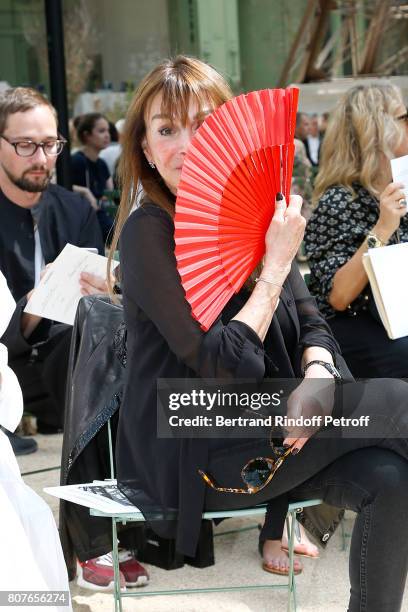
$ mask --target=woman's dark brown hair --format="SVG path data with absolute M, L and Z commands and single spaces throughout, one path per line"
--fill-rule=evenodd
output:
M 97 122 L 101 119 L 108 121 L 104 115 L 100 113 L 86 113 L 88 114 L 81 115 L 74 118 L 73 123 L 75 129 L 79 140 L 83 145 L 86 144 L 86 135 L 91 134 Z
M 182 125 L 186 125 L 190 101 L 197 102 L 199 109 L 216 108 L 232 97 L 231 89 L 222 76 L 214 69 L 198 59 L 181 55 L 171 59 L 166 60 L 153 69 L 140 83 L 127 113 L 123 136 L 123 149 L 119 166 L 119 179 L 122 192 L 121 200 L 108 260 L 108 279 L 110 279 L 111 262 L 124 224 L 128 217 L 134 203 L 137 188 L 140 183 L 146 196 L 174 217 L 174 197 L 167 188 L 156 169 L 150 168 L 142 148 L 142 143 L 146 132 L 145 117 L 155 96 L 162 93 L 162 113 L 181 121 Z

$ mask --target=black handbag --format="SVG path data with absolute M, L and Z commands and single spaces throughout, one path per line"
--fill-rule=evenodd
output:
M 208 567 L 215 564 L 214 554 L 213 537 L 213 523 L 209 520 L 202 520 L 201 527 L 195 557 L 189 557 L 177 552 L 176 547 L 175 539 L 166 539 L 159 536 L 150 528 L 146 528 L 144 536 L 144 540 L 138 550 L 137 556 L 139 561 L 145 562 L 167 570 L 180 568 L 185 564 L 200 568 Z

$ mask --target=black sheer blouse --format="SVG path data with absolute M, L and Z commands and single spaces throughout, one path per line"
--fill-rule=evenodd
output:
M 152 527 L 161 535 L 176 537 L 177 549 L 184 554 L 194 556 L 201 522 L 205 486 L 197 472 L 198 467 L 205 469 L 208 461 L 208 439 L 187 440 L 158 438 L 156 432 L 156 379 L 161 378 L 201 377 L 206 378 L 249 378 L 261 380 L 265 377 L 300 377 L 302 353 L 307 346 L 321 346 L 336 354 L 338 347 L 327 325 L 321 316 L 294 264 L 285 283 L 278 308 L 274 316 L 264 343 L 252 329 L 242 322 L 230 320 L 240 309 L 248 297 L 244 290 L 230 301 L 222 315 L 206 333 L 192 317 L 176 266 L 173 221 L 165 211 L 151 203 L 146 203 L 133 212 L 125 224 L 120 243 L 123 304 L 127 336 L 127 359 L 125 389 L 120 413 L 117 443 L 117 470 L 119 486 L 130 499 L 140 506 L 148 519 L 149 510 L 140 503 L 140 490 L 144 491 L 160 508 L 178 508 L 177 522 L 170 524 L 153 523 Z

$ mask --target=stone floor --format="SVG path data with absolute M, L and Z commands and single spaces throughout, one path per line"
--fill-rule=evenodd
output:
M 152 566 L 148 567 L 151 577 L 150 584 L 136 592 L 145 593 L 150 590 L 194 588 L 213 586 L 219 587 L 230 585 L 278 584 L 282 579 L 262 571 L 256 545 L 256 531 L 246 531 L 229 535 L 220 535 L 215 538 L 216 565 L 206 569 L 197 569 L 186 565 L 178 570 L 166 571 Z M 303 573 L 297 577 L 298 612 L 345 612 L 348 599 L 348 550 L 342 550 L 342 540 L 339 529 L 326 550 L 321 552 L 319 560 L 305 559 Z M 259 589 L 236 592 L 161 596 L 153 597 L 144 596 L 124 601 L 124 610 L 139 612 L 284 612 L 286 608 L 286 592 L 282 590 Z M 40 450 L 34 454 L 19 458 L 21 472 L 31 471 L 59 465 L 62 435 L 46 436 L 36 435 Z M 105 612 L 113 609 L 113 596 L 109 593 L 98 593 L 81 589 L 72 582 L 71 587 L 74 612 Z M 51 471 L 25 477 L 26 483 L 42 496 L 51 507 L 58 521 L 58 500 L 45 494 L 42 489 L 46 486 L 59 485 L 59 471 Z M 226 521 L 215 528 L 215 533 L 257 523 L 255 518 Z M 345 524 L 346 532 L 352 532 L 353 514 L 347 513 Z M 408 612 L 408 587 L 403 608 L 403 612 Z

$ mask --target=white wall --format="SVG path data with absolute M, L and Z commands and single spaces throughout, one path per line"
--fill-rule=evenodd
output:
M 408 104 L 408 76 L 392 76 L 390 77 L 371 77 L 341 78 L 330 81 L 323 81 L 315 83 L 299 84 L 293 83 L 292 85 L 300 89 L 299 102 L 299 111 L 310 113 L 321 113 L 332 110 L 341 96 L 349 89 L 355 86 L 362 85 L 368 85 L 381 82 L 393 84 L 397 86 L 401 89 L 405 104 Z
M 99 33 L 96 51 L 102 54 L 103 80 L 112 82 L 115 89 L 119 88 L 121 82 L 130 80 L 137 83 L 146 72 L 163 58 L 168 56 L 170 52 L 167 5 L 167 0 L 87 0 L 88 7 L 93 14 L 95 25 Z

